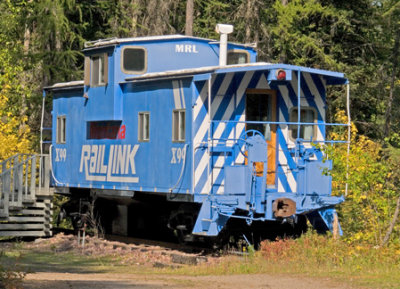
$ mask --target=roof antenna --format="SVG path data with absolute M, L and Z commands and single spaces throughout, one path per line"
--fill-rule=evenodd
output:
M 216 27 L 216 32 L 220 34 L 220 42 L 219 61 L 219 66 L 226 66 L 227 64 L 227 50 L 228 34 L 232 33 L 233 31 L 233 25 L 225 24 L 217 24 Z

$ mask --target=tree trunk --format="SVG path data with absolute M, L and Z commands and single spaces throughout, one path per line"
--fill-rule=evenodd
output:
M 251 31 L 252 27 L 253 29 L 255 28 L 250 26 L 252 16 L 254 17 L 251 12 L 252 12 L 253 3 L 252 3 L 253 1 L 248 0 L 247 2 L 246 13 L 245 17 L 247 25 L 246 26 L 245 38 L 245 42 L 250 42 L 251 36 Z
M 380 247 L 382 247 L 386 245 L 386 244 L 389 240 L 391 234 L 397 221 L 399 215 L 400 209 L 400 195 L 399 198 L 397 200 L 396 208 L 390 225 L 382 242 L 381 243 Z
M 185 35 L 192 36 L 193 34 L 193 23 L 194 5 L 194 0 L 187 0 L 186 7 L 186 20 L 185 31 Z
M 385 116 L 384 138 L 385 137 L 389 137 L 390 135 L 391 126 L 392 108 L 394 90 L 396 74 L 398 69 L 399 48 L 400 44 L 400 29 L 398 29 L 395 38 L 395 42 L 393 48 L 392 60 L 393 66 L 392 70 L 390 86 L 389 95 Z
M 31 35 L 29 27 L 26 25 L 25 24 L 24 41 L 24 53 L 27 54 L 28 54 L 30 46 Z

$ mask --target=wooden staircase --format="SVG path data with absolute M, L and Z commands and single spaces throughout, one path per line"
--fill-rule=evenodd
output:
M 50 187 L 50 176 L 49 155 L 22 154 L 18 154 L 0 163 L 0 237 L 9 236 L 21 237 L 30 236 L 35 237 L 52 236 L 52 205 L 53 191 Z

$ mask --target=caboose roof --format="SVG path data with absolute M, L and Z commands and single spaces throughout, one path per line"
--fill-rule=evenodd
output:
M 250 63 L 237 65 L 221 66 L 213 66 L 189 69 L 175 70 L 161 72 L 149 73 L 138 76 L 125 78 L 125 82 L 137 82 L 154 80 L 162 78 L 175 78 L 185 76 L 192 76 L 210 73 L 214 74 L 231 73 L 250 71 L 259 71 L 263 70 L 267 71 L 281 69 L 304 72 L 323 76 L 328 85 L 339 85 L 348 83 L 348 80 L 343 73 L 325 70 L 285 64 L 275 64 L 263 62 L 258 62 L 256 63 Z
M 92 41 L 86 42 L 84 51 L 89 50 L 96 48 L 116 45 L 126 43 L 148 42 L 161 41 L 171 41 L 175 40 L 177 41 L 190 40 L 194 40 L 209 43 L 214 43 L 218 45 L 219 41 L 211 39 L 175 34 L 176 35 L 152 36 L 141 37 L 123 38 L 113 38 L 103 39 Z M 237 46 L 248 47 L 255 47 L 255 44 L 243 44 L 228 42 Z
M 221 66 L 212 66 L 189 69 L 175 70 L 151 73 L 147 73 L 140 76 L 130 77 L 126 78 L 124 82 L 120 83 L 125 83 L 142 82 L 163 79 L 186 77 L 193 77 L 203 79 L 201 75 L 210 74 L 214 74 L 233 73 L 249 71 L 263 71 L 261 70 L 269 71 L 279 69 L 304 72 L 323 76 L 327 85 L 341 85 L 349 83 L 347 78 L 346 78 L 344 73 L 319 69 L 305 67 L 285 64 L 275 64 L 264 62 L 259 62 L 255 63 L 250 63 L 237 65 Z M 61 90 L 71 88 L 82 88 L 84 83 L 81 81 L 73 81 L 71 82 L 57 83 L 51 86 L 43 88 L 46 90 Z
M 123 83 L 142 82 L 170 78 L 177 78 L 189 76 L 193 76 L 200 77 L 205 74 L 213 74 L 232 73 L 250 71 L 259 71 L 263 70 L 267 71 L 281 69 L 304 72 L 323 76 L 328 85 L 340 85 L 348 83 L 348 79 L 346 78 L 344 73 L 318 69 L 286 64 L 275 64 L 263 62 L 259 62 L 255 63 L 250 63 L 238 65 L 220 66 L 211 66 L 198 68 L 166 71 L 144 74 L 140 76 L 130 77 L 126 78 Z M 83 87 L 83 81 L 75 81 L 71 82 L 57 83 L 51 86 L 43 88 L 46 90 L 60 90 L 74 87 L 79 88 Z

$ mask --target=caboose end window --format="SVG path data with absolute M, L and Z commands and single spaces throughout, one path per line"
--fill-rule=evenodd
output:
M 139 112 L 138 117 L 138 140 L 142 142 L 149 141 L 150 133 L 149 135 L 150 129 L 150 112 Z
M 140 47 L 128 47 L 130 46 L 122 48 L 121 67 L 122 71 L 127 74 L 142 74 L 146 72 L 147 68 L 147 60 L 146 62 L 147 53 L 145 49 Z
M 228 51 L 227 60 L 227 65 L 243 64 L 248 63 L 250 62 L 249 57 L 250 59 L 248 51 L 243 50 L 230 50 Z
M 185 110 L 179 109 L 173 111 L 173 115 L 172 126 L 173 129 L 172 134 L 172 141 L 175 142 L 184 142 L 185 140 Z
M 57 118 L 56 137 L 56 143 L 59 144 L 65 144 L 66 140 L 66 117 L 64 116 L 58 116 Z
M 299 138 L 309 141 L 310 140 L 316 140 L 316 125 L 302 124 L 300 127 L 300 133 Z M 314 108 L 310 107 L 302 107 L 300 110 L 301 114 L 300 115 L 300 123 L 316 123 L 316 112 Z M 297 140 L 298 129 L 298 125 L 289 125 L 290 138 L 293 140 Z M 297 107 L 290 110 L 290 122 L 298 122 L 298 109 Z

